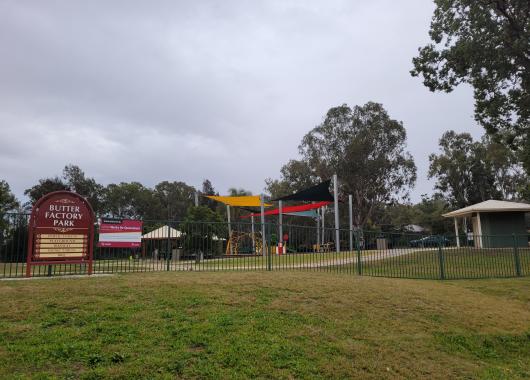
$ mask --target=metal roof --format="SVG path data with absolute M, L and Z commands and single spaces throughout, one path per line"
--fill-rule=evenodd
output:
M 475 212 L 530 212 L 530 204 L 507 201 L 493 200 L 488 200 L 470 206 L 441 215 L 445 217 L 450 217 L 465 216 Z

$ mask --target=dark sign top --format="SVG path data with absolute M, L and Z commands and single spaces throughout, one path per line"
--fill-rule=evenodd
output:
M 89 229 L 94 222 L 93 212 L 90 206 L 86 200 L 75 193 L 67 192 L 56 192 L 49 194 L 38 202 L 35 206 L 36 210 L 35 217 L 35 227 L 40 228 L 50 229 L 55 232 L 62 233 L 73 231 L 85 230 Z
M 30 224 L 31 231 L 30 236 L 30 249 L 31 261 L 50 260 L 85 260 L 91 257 L 92 245 L 91 241 L 94 225 L 94 213 L 89 203 L 81 196 L 75 193 L 67 191 L 60 191 L 46 194 L 33 207 Z

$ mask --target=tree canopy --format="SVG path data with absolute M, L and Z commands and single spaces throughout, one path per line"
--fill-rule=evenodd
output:
M 414 69 L 410 72 L 414 76 L 422 76 L 424 85 L 432 91 L 439 90 L 449 92 L 461 83 L 468 83 L 474 88 L 475 118 L 497 141 L 502 141 L 516 151 L 526 170 L 530 175 L 530 0 L 435 0 L 436 7 L 433 17 L 430 30 L 431 43 L 419 49 L 419 55 L 413 59 Z
M 272 192 L 294 191 L 318 181 L 329 179 L 334 173 L 338 175 L 341 195 L 352 194 L 354 205 L 354 224 L 359 227 L 365 224 L 370 217 L 376 205 L 407 197 L 410 187 L 414 185 L 416 178 L 416 168 L 411 155 L 405 151 L 406 133 L 402 123 L 391 118 L 381 104 L 370 102 L 364 105 L 350 108 L 346 104 L 329 109 L 323 122 L 304 136 L 299 148 L 302 159 L 298 161 L 291 161 L 282 168 L 280 181 L 267 180 L 268 190 Z
M 485 138 L 481 141 L 474 141 L 470 134 L 466 133 L 458 134 L 452 130 L 444 133 L 439 142 L 440 148 L 440 154 L 431 154 L 429 158 L 430 162 L 429 177 L 436 179 L 435 189 L 442 195 L 455 207 L 463 207 L 490 199 L 519 199 L 524 197 L 528 186 L 528 178 L 518 163 L 513 153 L 505 146 Z

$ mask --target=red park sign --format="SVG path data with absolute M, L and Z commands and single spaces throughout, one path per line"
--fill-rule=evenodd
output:
M 95 220 L 93 209 L 86 199 L 78 194 L 68 191 L 57 191 L 48 194 L 39 199 L 33 207 L 30 219 L 28 249 L 26 272 L 27 277 L 31 277 L 31 266 L 36 265 L 67 264 L 88 264 L 88 275 L 92 273 L 94 225 Z

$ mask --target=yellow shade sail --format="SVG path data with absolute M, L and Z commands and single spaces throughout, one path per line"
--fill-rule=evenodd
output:
M 260 196 L 206 196 L 206 197 L 231 206 L 238 207 L 260 207 L 261 205 Z M 265 207 L 269 207 L 273 205 L 270 204 L 264 204 Z

